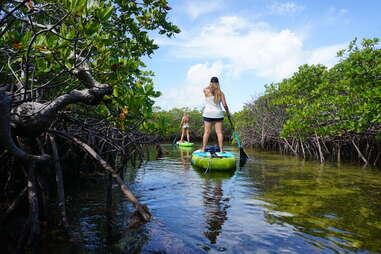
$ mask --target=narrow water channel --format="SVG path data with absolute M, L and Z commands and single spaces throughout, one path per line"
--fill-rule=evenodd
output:
M 322 165 L 314 161 L 306 161 L 290 156 L 246 150 L 250 158 L 244 166 L 231 173 L 200 172 L 190 165 L 191 150 L 164 145 L 164 157 L 149 161 L 137 169 L 128 169 L 124 178 L 140 201 L 148 205 L 153 215 L 153 221 L 134 231 L 123 231 L 128 224 L 127 219 L 133 209 L 120 193 L 117 184 L 113 188 L 114 198 L 111 216 L 107 215 L 105 207 L 106 187 L 98 182 L 90 183 L 80 186 L 70 197 L 68 204 L 70 218 L 76 232 L 81 239 L 81 248 L 76 250 L 81 253 L 241 253 L 381 253 L 381 171 L 350 164 L 329 163 Z M 49 248 L 51 253 L 73 253 L 72 248 L 68 248 L 63 241 L 55 240 Z M 227 150 L 239 153 L 229 146 Z

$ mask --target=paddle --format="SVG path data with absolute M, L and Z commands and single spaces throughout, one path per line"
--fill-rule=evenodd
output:
M 177 136 L 176 134 L 175 137 L 172 142 L 172 145 L 175 145 L 176 144 Z
M 228 118 L 229 121 L 232 129 L 233 131 L 233 135 L 235 139 L 240 150 L 240 157 L 241 161 L 243 158 L 244 160 L 248 159 L 248 157 L 246 153 L 241 145 L 241 143 L 237 133 L 235 131 L 233 123 L 231 119 L 231 116 L 229 110 L 226 110 L 226 111 Z

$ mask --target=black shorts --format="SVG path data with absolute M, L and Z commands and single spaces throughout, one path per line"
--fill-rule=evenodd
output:
M 224 117 L 220 118 L 213 118 L 203 117 L 203 120 L 206 122 L 220 122 L 224 120 Z

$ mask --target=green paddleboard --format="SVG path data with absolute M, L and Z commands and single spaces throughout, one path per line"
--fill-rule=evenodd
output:
M 185 142 L 177 142 L 177 144 L 181 147 L 192 147 L 194 144 L 195 143 Z
M 213 157 L 211 153 L 209 152 L 201 152 L 201 150 L 197 150 L 192 153 L 191 163 L 196 167 L 208 170 L 224 171 L 229 170 L 234 170 L 236 167 L 236 158 L 234 154 L 227 152 L 222 153 L 218 152 L 215 153 L 217 157 Z

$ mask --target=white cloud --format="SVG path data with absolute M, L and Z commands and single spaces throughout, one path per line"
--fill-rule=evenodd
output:
M 334 7 L 330 7 L 328 11 L 328 14 L 332 16 L 339 17 L 341 17 L 347 14 L 348 10 L 343 8 L 339 9 L 338 9 Z
M 308 64 L 323 64 L 330 68 L 331 67 L 336 63 L 338 59 L 333 56 L 336 56 L 338 51 L 347 48 L 347 44 L 338 44 L 336 45 L 335 45 L 324 47 L 319 48 L 312 51 L 308 60 Z
M 336 50 L 342 48 L 342 45 L 335 45 L 315 50 L 305 50 L 303 47 L 303 37 L 289 30 L 274 31 L 268 23 L 251 23 L 244 19 L 239 17 L 230 16 L 228 17 L 221 17 L 216 23 L 205 26 L 196 34 L 183 41 L 178 47 L 174 46 L 172 54 L 174 57 L 195 58 L 199 58 L 205 61 L 219 61 L 225 65 L 231 67 L 230 71 L 237 76 L 243 71 L 251 70 L 256 72 L 258 76 L 264 77 L 272 81 L 277 81 L 290 76 L 301 65 L 305 63 L 312 63 L 331 64 L 335 62 Z
M 168 109 L 174 107 L 202 107 L 204 99 L 203 88 L 207 87 L 212 76 L 216 76 L 220 77 L 222 72 L 223 72 L 224 66 L 220 61 L 216 61 L 212 63 L 207 63 L 209 62 L 194 65 L 189 68 L 184 84 L 165 92 L 163 94 L 158 100 L 158 105 L 164 108 Z
M 174 107 L 201 107 L 203 103 L 203 88 L 207 86 L 211 76 L 219 76 L 223 82 L 223 90 L 228 96 L 230 105 L 233 111 L 240 109 L 244 97 L 250 95 L 259 89 L 253 86 L 253 79 L 248 83 L 242 83 L 242 77 L 249 75 L 254 79 L 258 77 L 259 82 L 267 83 L 279 81 L 290 76 L 303 64 L 321 64 L 331 67 L 337 62 L 336 51 L 346 48 L 346 44 L 336 44 L 317 48 L 307 49 L 303 42 L 309 37 L 302 33 L 297 33 L 289 29 L 277 30 L 265 22 L 251 22 L 244 18 L 233 16 L 226 16 L 217 19 L 212 23 L 193 31 L 186 31 L 177 38 L 176 42 L 162 42 L 160 46 L 168 46 L 170 52 L 167 56 L 173 58 L 183 58 L 200 61 L 189 68 L 184 81 L 163 92 L 163 96 L 158 99 L 158 105 L 166 109 Z M 238 87 L 247 94 L 236 95 Z
M 285 15 L 291 15 L 301 11 L 306 7 L 298 5 L 292 2 L 288 2 L 282 3 L 276 2 L 270 6 L 270 9 L 272 14 Z
M 187 1 L 187 3 L 185 7 L 185 9 L 188 15 L 193 19 L 195 19 L 204 14 L 211 13 L 222 8 L 223 4 L 224 3 L 220 0 L 199 1 L 201 0 L 197 1 Z

